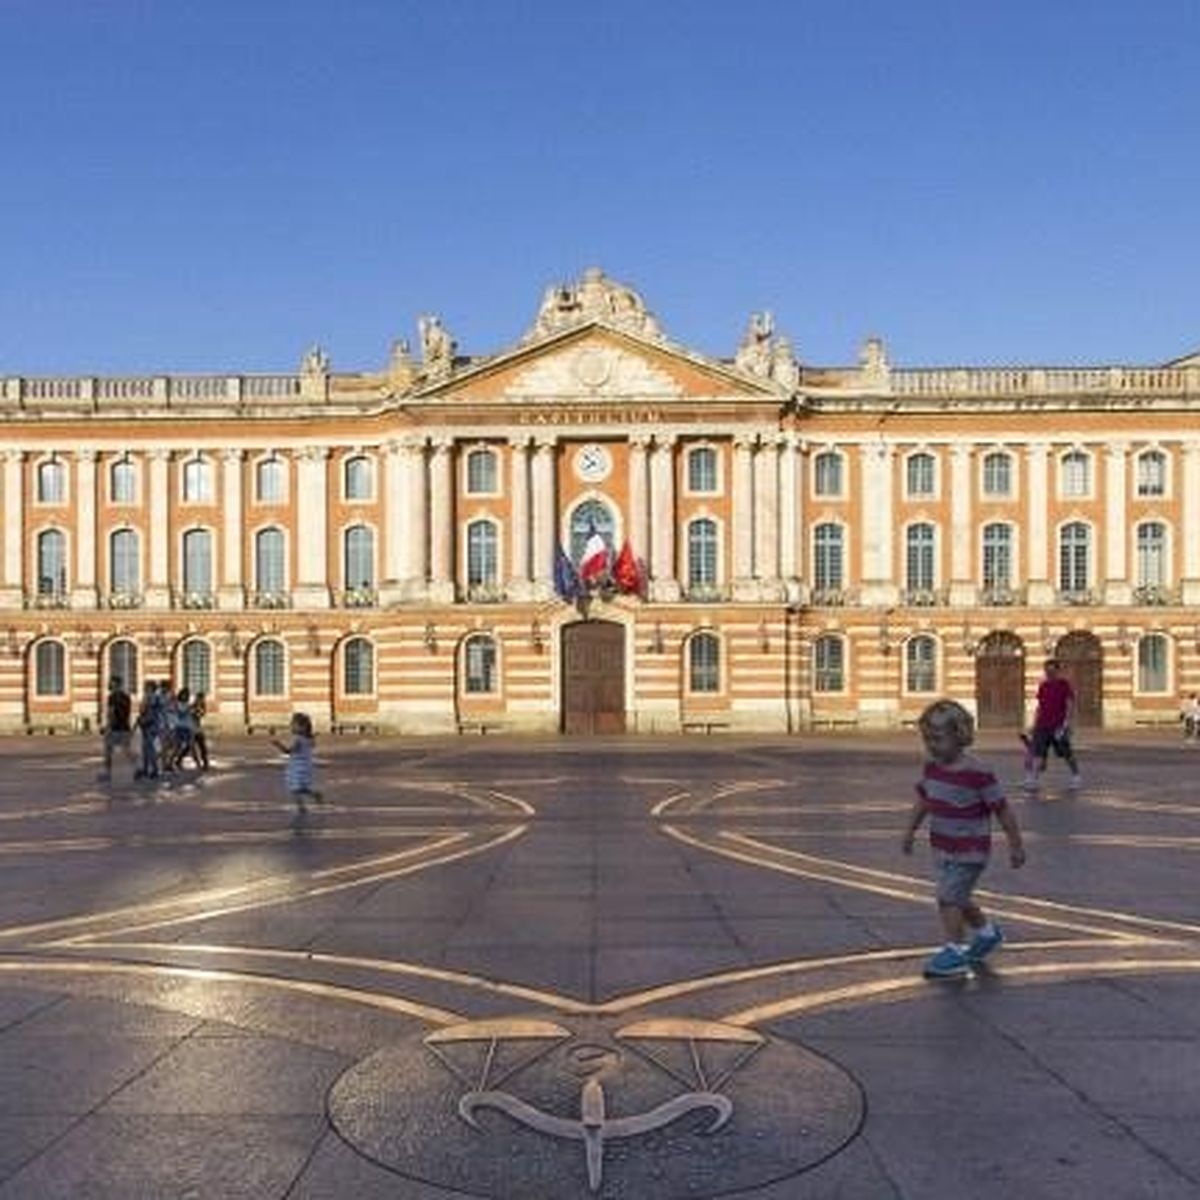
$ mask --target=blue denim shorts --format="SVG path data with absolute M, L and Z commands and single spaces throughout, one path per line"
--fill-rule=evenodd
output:
M 939 904 L 961 908 L 966 906 L 972 902 L 972 893 L 985 867 L 983 863 L 960 862 L 944 858 L 937 865 L 937 876 L 936 897 Z

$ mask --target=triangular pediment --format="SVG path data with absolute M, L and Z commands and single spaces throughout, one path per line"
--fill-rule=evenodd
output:
M 751 377 L 727 364 L 694 353 L 660 339 L 649 341 L 596 322 L 492 358 L 480 366 L 470 367 L 425 393 L 428 398 L 506 401 L 522 405 L 565 402 L 696 401 L 713 398 L 762 400 L 766 397 L 778 398 L 780 393 L 769 381 Z

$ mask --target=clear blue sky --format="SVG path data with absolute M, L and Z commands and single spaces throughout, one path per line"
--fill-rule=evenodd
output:
M 515 341 L 530 323 L 545 286 L 595 265 L 639 289 L 671 337 L 708 354 L 731 355 L 751 311 L 768 308 L 808 363 L 849 363 L 867 333 L 883 335 L 897 364 L 1160 362 L 1200 348 L 1200 4 L 1195 0 L 835 0 L 780 2 L 483 0 L 0 0 L 0 374 L 294 369 L 307 344 L 321 342 L 338 370 L 376 369 L 422 311 L 439 312 L 464 353 L 492 353 Z

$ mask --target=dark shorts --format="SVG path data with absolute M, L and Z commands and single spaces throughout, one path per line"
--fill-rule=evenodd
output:
M 1044 762 L 1051 748 L 1060 759 L 1068 759 L 1072 753 L 1069 733 L 1057 735 L 1054 729 L 1035 728 L 1032 732 L 1030 749 L 1035 756 Z

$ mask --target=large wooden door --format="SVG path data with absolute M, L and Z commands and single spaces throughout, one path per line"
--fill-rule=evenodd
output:
M 1101 643 L 1093 634 L 1085 631 L 1073 631 L 1058 641 L 1054 656 L 1059 661 L 1062 675 L 1070 681 L 1075 693 L 1073 724 L 1079 727 L 1100 727 L 1103 722 L 1102 695 L 1102 673 L 1103 659 Z
M 986 637 L 980 645 L 976 658 L 976 685 L 977 723 L 980 728 L 1022 728 L 1025 719 L 1024 650 L 1020 639 L 1010 632 L 997 632 Z
M 625 631 L 621 625 L 602 621 L 581 621 L 565 626 L 562 631 L 562 729 L 565 734 L 599 734 L 622 733 L 625 729 Z

